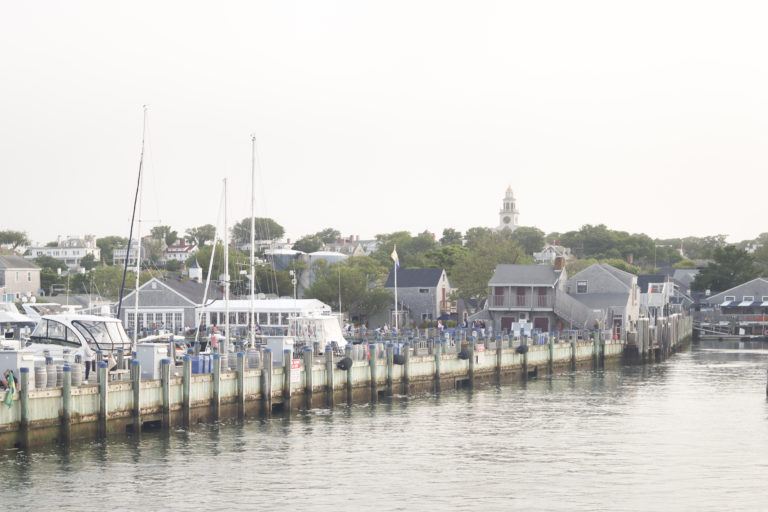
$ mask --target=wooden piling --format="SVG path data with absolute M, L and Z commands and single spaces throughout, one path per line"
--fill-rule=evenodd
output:
M 352 362 L 348 367 L 346 371 L 346 383 L 347 399 L 348 403 L 352 403 L 352 367 L 354 363 L 352 356 L 353 345 L 350 343 L 345 346 L 345 357 L 350 359 Z
M 570 332 L 571 340 L 571 368 L 574 372 L 576 368 L 577 358 L 577 352 L 576 341 L 577 337 L 575 332 Z
M 438 392 L 440 391 L 441 369 L 441 343 L 436 343 L 434 350 L 435 373 L 434 375 L 435 391 Z
M 326 385 L 326 397 L 328 407 L 333 407 L 334 403 L 334 367 L 333 348 L 330 344 L 325 346 Z
M 593 369 L 596 370 L 599 368 L 599 353 L 598 336 L 598 332 L 599 331 L 595 330 L 592 336 L 593 340 Z
M 97 369 L 98 373 L 99 403 L 99 432 L 101 436 L 106 436 L 107 432 L 108 408 L 108 386 L 107 363 L 102 361 L 98 363 Z
M 141 378 L 141 369 L 139 361 L 133 358 L 131 361 L 132 380 L 133 402 L 133 432 L 138 435 L 141 431 L 141 405 L 140 400 Z
M 71 439 L 71 425 L 72 403 L 71 369 L 69 365 L 65 364 L 63 368 L 63 375 L 62 398 L 63 411 L 61 428 L 62 439 L 65 444 L 69 443 Z
M 283 406 L 286 411 L 290 411 L 291 394 L 292 372 L 292 351 L 289 349 L 283 349 L 283 368 L 284 372 L 283 391 Z
M 221 413 L 220 406 L 221 402 L 220 398 L 221 394 L 220 392 L 221 378 L 221 354 L 215 353 L 213 355 L 212 366 L 213 373 L 212 377 L 213 393 L 213 399 L 212 403 L 214 420 L 218 421 L 221 417 Z
M 270 418 L 272 409 L 272 379 L 273 355 L 270 348 L 265 348 L 263 353 L 264 359 L 264 363 L 262 367 L 262 382 L 261 380 L 263 411 L 265 416 Z M 244 411 L 244 401 L 245 397 L 244 384 L 244 352 L 238 353 L 238 374 L 243 376 L 243 386 L 241 389 L 238 381 L 239 397 L 242 396 L 242 407 Z
M 523 356 L 522 369 L 522 377 L 524 381 L 528 379 L 528 350 L 527 337 L 524 333 L 521 337 L 521 346 L 526 347 L 522 355 Z
M 377 350 L 375 344 L 369 344 L 369 358 L 370 380 L 371 396 L 371 400 L 375 402 L 377 399 Z
M 403 393 L 407 395 L 409 393 L 410 385 L 410 357 L 411 347 L 409 342 L 405 342 L 403 345 L 403 354 L 404 358 L 403 373 Z
M 19 443 L 21 447 L 25 449 L 29 447 L 29 398 L 30 376 L 28 367 L 22 367 L 20 371 L 20 436 Z
M 245 414 L 245 358 L 243 352 L 237 352 L 237 360 L 235 363 L 235 373 L 237 377 L 237 415 L 238 419 L 243 419 L 243 415 Z M 270 373 L 272 369 L 272 365 L 270 363 Z M 266 356 L 265 359 L 265 363 L 264 367 L 266 368 Z M 264 374 L 264 370 L 262 370 L 262 375 Z
M 313 390 L 312 374 L 313 356 L 313 352 L 312 348 L 305 346 L 303 350 L 305 379 L 305 395 L 307 403 L 307 407 L 311 409 L 311 401 Z
M 184 355 L 183 360 L 182 387 L 182 399 L 183 425 L 188 428 L 191 423 L 191 410 L 190 395 L 192 375 L 191 370 L 191 359 L 190 355 Z
M 391 396 L 393 393 L 393 386 L 394 346 L 393 342 L 386 345 L 386 354 L 387 376 L 387 394 Z
M 554 342 L 555 338 L 554 334 L 550 333 L 548 339 L 548 372 L 551 376 L 553 372 L 554 352 Z
M 476 355 L 475 338 L 473 337 L 470 341 L 468 346 L 469 352 L 469 359 L 468 357 L 469 367 L 468 373 L 469 381 L 469 386 L 474 388 L 475 368 L 475 362 Z
M 170 404 L 170 367 L 171 359 L 165 358 L 161 360 L 161 373 L 162 395 L 162 428 L 167 430 L 171 427 Z
M 501 337 L 496 337 L 496 373 L 497 381 L 500 385 L 501 381 L 502 372 L 503 350 L 503 343 Z

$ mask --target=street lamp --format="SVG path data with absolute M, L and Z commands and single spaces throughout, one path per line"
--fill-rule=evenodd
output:
M 291 282 L 293 286 L 293 294 L 294 300 L 297 298 L 296 293 L 297 282 L 296 275 L 294 270 L 289 270 L 289 274 L 291 278 Z

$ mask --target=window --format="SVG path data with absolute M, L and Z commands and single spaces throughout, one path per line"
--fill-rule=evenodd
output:
M 134 313 L 131 312 L 127 314 L 127 320 L 126 318 L 127 324 L 127 328 L 132 330 L 135 326 L 135 317 Z
M 174 316 L 174 324 L 177 330 L 178 329 L 182 327 L 182 313 L 177 312 L 173 314 Z
M 747 302 L 747 301 L 751 302 L 754 301 L 754 296 L 743 296 L 743 301 Z
M 422 315 L 422 321 L 428 321 L 432 320 L 432 314 L 430 313 L 425 313 L 423 314 Z
M 429 293 L 429 289 L 427 288 L 420 288 L 419 291 L 419 293 L 425 294 Z
M 577 281 L 577 293 L 587 293 L 587 281 Z
M 650 293 L 654 293 L 652 294 L 658 293 L 662 293 L 662 291 L 663 285 L 659 283 L 657 284 L 651 284 L 650 291 Z
M 28 272 L 27 275 L 28 282 L 31 282 L 32 281 L 31 272 Z
M 768 302 L 768 296 L 762 296 L 762 301 L 764 302 Z
M 734 296 L 725 296 L 724 299 L 725 302 L 732 302 L 736 300 L 736 297 Z

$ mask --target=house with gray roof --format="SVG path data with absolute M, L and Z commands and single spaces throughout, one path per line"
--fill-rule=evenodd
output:
M 398 311 L 409 311 L 411 323 L 436 322 L 439 316 L 451 313 L 451 305 L 449 298 L 451 287 L 444 269 L 440 268 L 428 268 L 424 269 L 397 269 L 397 287 Z M 384 287 L 394 294 L 395 282 L 394 270 L 389 275 Z M 395 308 L 393 303 L 390 319 L 394 319 L 394 312 Z M 403 326 L 403 322 L 398 320 L 398 325 Z
M 555 302 L 558 294 L 563 294 L 565 281 L 567 276 L 561 259 L 554 265 L 533 265 L 501 264 L 497 266 L 488 284 L 490 292 L 485 311 L 493 329 L 510 330 L 516 323 L 530 323 L 533 327 L 546 332 L 557 330 L 561 323 L 555 311 Z
M 584 305 L 596 315 L 595 319 L 603 328 L 611 327 L 617 337 L 624 337 L 625 332 L 634 330 L 634 324 L 640 316 L 640 292 L 637 283 L 637 276 L 603 263 L 595 263 L 568 279 L 566 286 L 566 291 L 569 296 Z M 589 324 L 586 328 L 593 328 Z
M 0 291 L 3 301 L 8 302 L 18 300 L 25 296 L 27 297 L 39 294 L 41 285 L 40 278 L 41 268 L 32 262 L 20 256 L 2 254 L 0 257 Z
M 154 328 L 162 328 L 170 330 L 175 333 L 180 333 L 187 327 L 194 328 L 196 323 L 195 310 L 203 305 L 205 285 L 193 280 L 183 279 L 173 276 L 154 277 L 139 287 L 138 325 L 140 330 L 150 330 Z M 136 293 L 135 290 L 124 297 L 119 313 L 119 317 L 127 330 L 132 330 L 134 323 Z M 218 299 L 223 299 L 223 292 L 217 287 L 210 286 L 206 299 L 206 304 Z

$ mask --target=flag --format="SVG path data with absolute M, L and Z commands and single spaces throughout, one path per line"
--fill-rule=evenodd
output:
M 14 378 L 12 372 L 8 372 L 8 390 L 6 394 L 4 402 L 8 407 L 12 406 L 13 397 L 15 390 L 15 383 Z
M 391 252 L 391 257 L 393 260 L 395 264 L 396 268 L 399 268 L 399 261 L 398 256 L 396 250 L 396 246 L 395 246 L 392 253 Z

